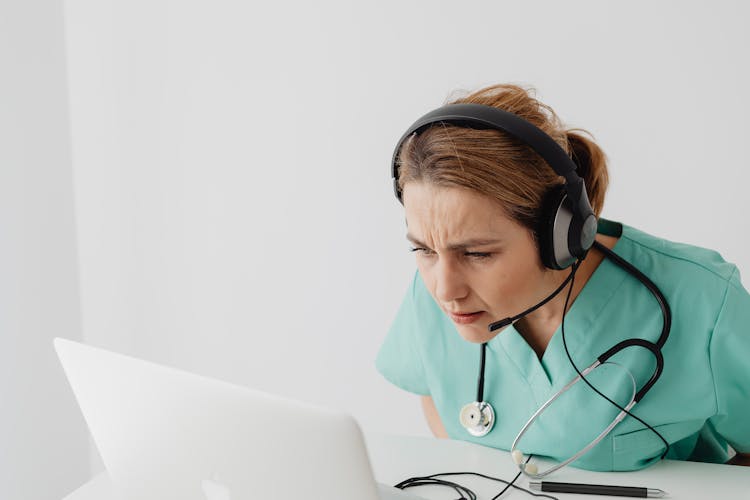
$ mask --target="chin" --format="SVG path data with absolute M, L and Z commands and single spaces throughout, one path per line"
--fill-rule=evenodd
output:
M 479 344 L 488 342 L 508 328 L 507 326 L 489 333 L 489 322 L 488 324 L 478 325 L 455 325 L 457 331 L 463 339 L 469 342 Z
M 496 332 L 489 333 L 487 325 L 477 326 L 467 326 L 464 325 L 455 327 L 463 339 L 469 342 L 479 344 L 487 342 L 493 338 L 496 334 Z

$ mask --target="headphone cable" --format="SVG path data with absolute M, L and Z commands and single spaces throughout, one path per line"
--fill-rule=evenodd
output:
M 570 282 L 570 286 L 566 295 L 561 326 L 561 334 L 564 350 L 571 365 L 579 376 L 593 391 L 616 407 L 642 424 L 657 435 L 665 445 L 666 449 L 662 454 L 660 459 L 664 458 L 669 450 L 670 446 L 664 437 L 654 428 L 639 417 L 624 408 L 604 394 L 591 384 L 581 372 L 573 360 L 568 348 L 565 335 L 565 315 L 568 309 L 569 300 L 573 289 L 575 278 L 575 274 L 582 261 L 580 259 L 573 264 L 574 267 L 572 271 L 573 276 Z M 670 321 L 669 314 L 665 314 L 665 327 L 668 336 Z M 658 341 L 666 341 L 666 337 L 663 334 Z M 596 249 L 604 246 L 595 242 Z M 610 254 L 617 255 L 610 251 L 610 253 L 604 252 L 608 258 Z M 667 302 L 662 303 L 657 296 L 661 306 Z M 647 286 L 652 292 L 654 290 Z
M 512 481 L 502 479 L 475 472 L 451 472 L 434 474 L 427 476 L 414 477 L 401 481 L 393 487 L 403 490 L 408 488 L 429 485 L 439 485 L 453 488 L 461 496 L 458 500 L 477 500 L 477 494 L 467 487 L 451 481 L 438 478 L 441 476 L 452 476 L 469 475 L 483 478 L 502 483 L 506 485 L 499 493 L 494 496 L 491 500 L 496 500 L 511 487 L 535 497 L 546 498 L 553 500 L 559 500 L 558 498 L 548 494 L 535 492 L 514 484 L 521 474 L 520 470 Z M 530 460 L 533 455 L 530 455 L 526 461 Z

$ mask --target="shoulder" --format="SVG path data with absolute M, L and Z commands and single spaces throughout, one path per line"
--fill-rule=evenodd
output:
M 732 263 L 728 262 L 715 250 L 658 237 L 626 224 L 604 221 L 605 225 L 614 224 L 620 232 L 620 237 L 613 250 L 649 278 L 660 289 L 672 311 L 673 331 L 690 331 L 693 339 L 701 338 L 708 341 L 730 290 L 743 291 L 738 268 Z M 627 285 L 621 291 L 628 296 L 642 293 L 643 287 L 625 278 Z M 642 304 L 652 306 L 650 299 L 644 299 Z
M 723 288 L 731 284 L 739 284 L 739 272 L 735 264 L 726 261 L 718 251 L 686 243 L 674 241 L 659 237 L 623 223 L 616 223 L 622 227 L 620 239 L 615 248 L 629 254 L 635 264 L 642 266 L 642 272 L 649 271 L 655 275 L 665 276 L 679 286 L 705 286 Z

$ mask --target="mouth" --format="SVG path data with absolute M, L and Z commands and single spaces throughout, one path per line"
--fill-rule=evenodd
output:
M 460 324 L 469 324 L 477 321 L 484 312 L 485 311 L 479 311 L 471 313 L 456 313 L 448 312 L 448 314 L 455 323 Z

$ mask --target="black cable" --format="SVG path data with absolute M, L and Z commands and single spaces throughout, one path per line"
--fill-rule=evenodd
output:
M 514 482 L 520 475 L 520 473 L 515 477 L 513 481 L 509 481 L 475 472 L 461 472 L 459 473 L 445 473 L 439 475 L 472 475 L 480 477 L 505 484 L 506 486 L 501 492 L 492 499 L 495 500 L 510 487 L 512 487 L 517 490 L 522 491 L 532 496 L 539 497 L 549 498 L 553 500 L 560 500 L 556 497 L 542 493 L 537 493 L 522 487 L 514 484 Z
M 427 476 L 410 478 L 399 483 L 393 486 L 399 489 L 405 489 L 411 487 L 416 487 L 426 485 L 441 485 L 451 487 L 455 489 L 457 487 L 464 491 L 469 497 L 463 497 L 472 500 L 476 500 L 477 496 L 473 491 L 466 487 L 453 482 L 440 479 L 436 479 L 441 476 L 450 476 L 471 475 L 502 483 L 507 486 L 491 500 L 495 500 L 501 495 L 510 487 L 524 492 L 535 497 L 548 498 L 552 500 L 559 500 L 558 498 L 547 494 L 534 492 L 514 484 L 520 473 L 511 481 L 506 480 L 474 472 L 449 472 L 445 473 L 440 473 Z M 534 455 L 530 455 L 527 461 Z
M 453 488 L 461 498 L 468 498 L 468 500 L 477 500 L 477 496 L 473 491 L 466 487 L 457 483 L 435 478 L 438 476 L 447 474 L 436 474 L 431 476 L 418 477 L 410 478 L 399 483 L 395 487 L 402 490 L 415 487 L 431 485 L 439 485 Z
M 657 286 L 644 274 L 634 266 L 625 260 L 616 253 L 598 241 L 594 241 L 593 247 L 603 253 L 606 257 L 638 279 L 653 295 L 657 301 L 661 309 L 663 318 L 663 325 L 661 334 L 656 343 L 659 348 L 663 347 L 669 335 L 671 328 L 671 311 L 668 302 Z
M 565 352 L 571 365 L 579 376 L 592 390 L 617 408 L 641 423 L 657 435 L 667 447 L 661 456 L 661 460 L 665 457 L 670 447 L 669 444 L 663 436 L 650 425 L 640 418 L 624 408 L 604 394 L 591 384 L 581 372 L 573 360 L 567 346 L 564 326 L 566 314 L 575 279 L 575 274 L 582 261 L 578 260 L 573 264 L 572 277 L 564 305 L 561 327 L 562 340 Z M 664 322 L 667 334 L 668 335 L 671 316 L 667 305 L 667 313 L 664 317 Z M 598 249 L 604 245 L 595 242 L 596 249 Z M 610 258 L 610 253 L 616 256 L 615 252 L 611 252 L 604 255 Z M 660 336 L 660 342 L 663 338 Z M 653 292 L 652 288 L 648 288 Z M 663 304 L 666 305 L 666 300 Z M 619 259 L 623 262 L 626 261 Z M 657 288 L 652 284 L 654 288 Z
M 483 395 L 484 389 L 485 358 L 486 356 L 486 343 L 482 343 L 481 348 L 480 368 L 478 384 L 478 392 L 476 401 L 480 403 L 484 401 Z
M 572 278 L 573 273 L 571 272 L 555 291 L 554 291 L 543 300 L 530 308 L 514 316 L 503 319 L 489 324 L 488 326 L 489 332 L 493 332 L 498 329 L 502 328 L 525 316 L 534 311 L 548 302 L 562 291 L 566 285 Z
M 515 481 L 519 478 L 522 473 L 521 469 L 519 471 L 513 479 L 494 497 L 490 500 L 495 500 L 501 496 L 510 487 L 514 485 Z M 533 454 L 530 454 L 526 460 L 525 464 L 527 464 L 533 456 Z

